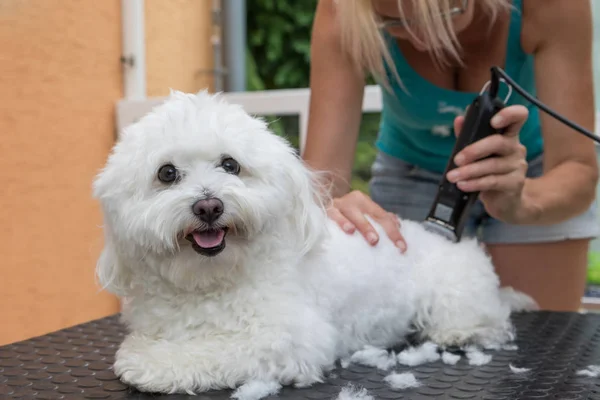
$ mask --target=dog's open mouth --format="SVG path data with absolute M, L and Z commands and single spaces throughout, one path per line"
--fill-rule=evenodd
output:
M 224 250 L 226 243 L 225 238 L 228 230 L 227 226 L 222 228 L 213 228 L 196 230 L 187 235 L 186 239 L 190 241 L 194 250 L 201 255 L 210 256 L 215 256 Z

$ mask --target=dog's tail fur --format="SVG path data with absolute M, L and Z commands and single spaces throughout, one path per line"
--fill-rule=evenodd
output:
M 499 289 L 499 294 L 501 301 L 509 306 L 512 312 L 533 311 L 538 310 L 539 306 L 535 300 L 528 295 L 522 292 L 518 291 L 511 287 L 503 287 Z

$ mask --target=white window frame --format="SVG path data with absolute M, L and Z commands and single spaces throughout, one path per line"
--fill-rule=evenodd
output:
M 300 151 L 303 151 L 305 144 L 309 110 L 310 89 L 306 88 L 288 89 L 244 92 L 225 92 L 221 94 L 229 103 L 240 104 L 249 114 L 257 116 L 299 116 L 299 135 Z M 123 99 L 118 102 L 116 110 L 116 127 L 119 134 L 128 124 L 133 123 L 165 100 L 165 97 L 154 97 L 145 99 Z M 369 85 L 365 87 L 363 102 L 363 113 L 380 112 L 382 107 L 381 90 L 379 86 Z

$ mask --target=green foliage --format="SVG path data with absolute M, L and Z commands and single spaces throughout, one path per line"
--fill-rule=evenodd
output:
M 371 166 L 375 160 L 377 150 L 374 145 L 378 133 L 379 127 L 380 113 L 370 113 L 368 114 L 363 114 L 355 155 L 352 176 L 351 188 L 362 191 L 365 193 L 369 193 L 368 183 L 371 176 Z
M 247 0 L 248 19 L 247 84 L 247 90 L 264 90 L 308 87 L 310 74 L 310 43 L 312 27 L 317 0 L 288 1 L 274 0 Z M 356 152 L 351 185 L 353 189 L 357 189 L 368 193 L 368 182 L 370 178 L 370 169 L 375 157 L 376 150 L 373 144 L 376 138 L 379 124 L 379 114 L 368 114 L 363 117 L 359 139 Z M 287 138 L 294 146 L 298 147 L 298 117 L 267 116 L 265 118 L 274 132 Z
M 264 89 L 301 88 L 308 86 L 310 58 L 310 42 L 312 26 L 317 0 L 288 1 L 274 0 L 247 0 L 248 20 L 247 19 L 249 52 L 254 64 L 258 67 L 249 84 L 249 89 L 259 90 L 256 85 L 260 86 Z M 260 77 L 261 83 L 256 82 L 256 77 Z
M 587 278 L 589 283 L 596 285 L 600 285 L 600 252 L 596 251 L 590 250 L 588 257 L 588 265 Z

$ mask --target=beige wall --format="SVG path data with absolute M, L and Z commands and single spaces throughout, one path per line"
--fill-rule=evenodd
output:
M 195 92 L 205 88 L 212 90 L 212 82 L 213 76 L 207 72 L 211 70 L 213 61 L 210 39 L 211 31 L 211 6 L 212 0 L 146 0 L 146 16 L 145 21 L 146 27 L 147 86 L 148 96 L 163 96 L 168 94 L 170 88 L 184 91 Z
M 86 1 L 78 0 L 1 0 L 0 6 L 0 180 L 3 189 L 0 198 L 0 321 L 0 344 L 16 341 L 117 312 L 119 303 L 111 295 L 99 291 L 94 278 L 95 263 L 102 245 L 101 218 L 97 205 L 91 197 L 91 181 L 104 162 L 114 139 L 114 104 L 122 97 L 120 4 L 119 0 Z M 147 19 L 148 95 L 163 95 L 171 87 L 183 90 L 197 90 L 210 84 L 210 77 L 196 74 L 201 69 L 210 67 L 209 16 L 210 2 L 203 0 L 147 0 Z

